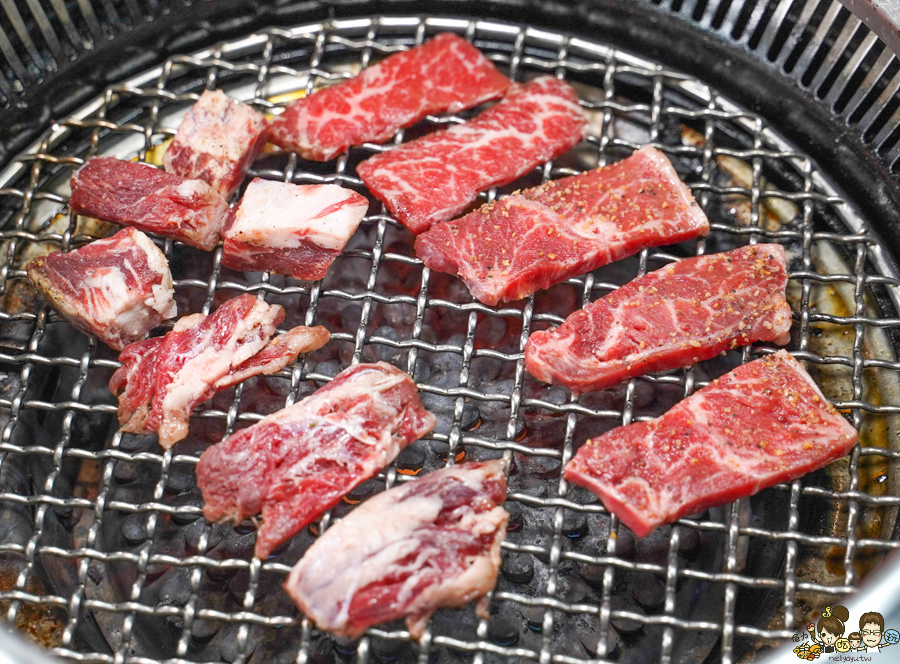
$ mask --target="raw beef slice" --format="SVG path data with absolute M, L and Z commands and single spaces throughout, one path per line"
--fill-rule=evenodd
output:
M 203 492 L 205 517 L 212 522 L 237 522 L 261 512 L 263 519 L 256 543 L 256 556 L 264 559 L 278 546 L 339 501 L 351 489 L 373 476 L 393 460 L 402 449 L 430 431 L 436 419 L 421 406 L 415 384 L 407 374 L 386 363 L 375 364 L 359 364 L 342 371 L 328 384 L 299 402 L 268 416 L 252 426 L 241 430 L 203 453 L 197 467 L 198 484 Z
M 646 248 L 676 243 L 709 233 L 708 220 L 663 153 L 648 145 L 616 164 L 560 179 L 508 196 L 456 220 L 437 224 L 416 239 L 416 253 L 430 269 L 460 276 L 476 299 L 487 305 L 516 300 L 638 252 Z
M 365 69 L 355 78 L 319 90 L 307 97 L 291 102 L 282 114 L 273 121 L 269 140 L 282 147 L 297 152 L 306 159 L 328 161 L 350 146 L 368 142 L 384 143 L 400 128 L 411 126 L 429 114 L 460 111 L 503 96 L 510 83 L 479 50 L 454 33 L 442 33 L 420 46 L 391 56 Z
M 25 267 L 29 281 L 57 311 L 77 329 L 95 336 L 112 348 L 118 350 L 133 342 L 146 338 L 150 330 L 177 313 L 171 274 L 165 256 L 146 235 L 132 228 L 125 228 L 109 238 L 99 240 L 67 253 L 55 252 L 32 261 Z
M 146 232 L 181 241 L 188 245 L 209 251 L 215 247 L 230 215 L 228 204 L 218 192 L 201 180 L 189 179 L 159 170 L 151 166 L 113 158 L 95 157 L 90 159 L 72 177 L 69 205 L 75 213 L 134 227 Z
M 544 382 L 563 385 L 577 393 L 601 390 L 636 376 L 691 365 L 721 352 L 758 341 L 770 341 L 783 345 L 790 341 L 791 310 L 784 296 L 788 278 L 784 249 L 775 244 L 758 244 L 723 253 L 686 259 L 638 278 L 574 313 L 557 329 L 532 333 L 525 347 L 526 367 L 531 374 Z
M 659 418 L 619 427 L 586 442 L 564 468 L 565 479 L 593 491 L 614 514 L 638 536 L 643 537 L 661 525 L 714 506 L 754 494 L 777 483 L 792 480 L 846 455 L 857 441 L 857 432 L 831 405 L 801 365 L 784 350 L 739 367 L 685 399 Z
M 226 229 L 222 262 L 226 267 L 243 271 L 269 271 L 311 281 L 323 279 L 328 268 L 349 241 L 368 209 L 368 201 L 356 192 L 334 185 L 297 185 L 255 178 L 248 186 L 235 213 L 233 223 Z
M 320 628 L 348 638 L 358 638 L 372 625 L 403 617 L 413 638 L 420 637 L 432 613 L 440 607 L 460 607 L 487 594 L 494 588 L 500 564 L 500 549 L 509 516 L 502 506 L 506 491 L 503 460 L 449 466 L 371 497 L 320 536 L 290 573 L 284 587 L 305 614 Z M 481 605 L 478 613 L 487 618 L 487 606 Z
M 249 106 L 233 100 L 222 92 L 206 90 L 185 116 L 172 142 L 166 150 L 163 160 L 165 171 L 187 178 L 203 180 L 227 199 L 235 192 L 242 183 L 248 169 L 265 145 L 267 124 L 265 117 Z
M 472 120 L 428 135 L 369 158 L 357 166 L 357 172 L 375 196 L 386 204 L 392 215 L 414 233 L 424 232 L 434 224 L 452 218 L 473 202 L 479 192 L 492 186 L 506 184 L 529 172 L 538 165 L 568 152 L 586 135 L 587 125 L 575 92 L 569 84 L 554 77 L 543 76 L 524 85 L 514 84 L 504 99 Z
M 109 385 L 111 391 L 118 396 L 118 418 L 123 431 L 143 434 L 158 432 L 160 445 L 166 448 L 187 437 L 192 409 L 216 393 L 255 375 L 275 373 L 296 360 L 298 355 L 322 347 L 331 338 L 326 328 L 298 326 L 273 339 L 276 327 L 286 317 L 281 305 L 270 305 L 250 294 L 243 294 L 224 303 L 210 315 L 194 314 L 181 318 L 167 335 L 129 344 L 119 355 L 120 366 L 112 376 Z

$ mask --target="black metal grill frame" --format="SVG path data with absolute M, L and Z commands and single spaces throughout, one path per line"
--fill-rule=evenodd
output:
M 900 403 L 875 404 L 864 399 L 862 377 L 864 370 L 900 370 L 896 359 L 863 355 L 864 336 L 900 326 L 898 317 L 873 317 L 864 296 L 876 286 L 895 294 L 899 283 L 883 246 L 852 205 L 834 190 L 812 160 L 779 138 L 759 115 L 741 110 L 695 79 L 602 45 L 511 24 L 413 17 L 316 25 L 294 31 L 276 30 L 240 41 L 243 49 L 256 38 L 255 57 L 235 63 L 239 50 L 222 45 L 200 56 L 170 58 L 161 68 L 127 84 L 108 88 L 100 103 L 74 117 L 54 123 L 35 150 L 17 159 L 5 174 L 0 196 L 15 202 L 16 215 L 1 235 L 10 258 L 23 243 L 55 241 L 67 249 L 89 238 L 73 236 L 74 222 L 64 234 L 36 232 L 28 226 L 31 205 L 40 199 L 63 204 L 66 198 L 48 189 L 44 169 L 75 169 L 85 156 L 61 152 L 68 129 L 92 130 L 92 152 L 102 151 L 115 132 L 134 133 L 145 141 L 139 157 L 167 134 L 155 125 L 162 106 L 195 100 L 195 93 L 175 94 L 165 88 L 174 69 L 192 68 L 206 73 L 208 86 L 215 85 L 219 73 L 240 70 L 257 74 L 261 86 L 276 69 L 271 60 L 276 40 L 312 41 L 308 72 L 325 79 L 334 75 L 319 66 L 328 43 L 359 51 L 364 66 L 368 59 L 403 47 L 381 41 L 382 30 L 397 29 L 419 42 L 439 29 L 454 29 L 475 40 L 516 77 L 528 70 L 566 74 L 587 68 L 603 74 L 604 101 L 585 104 L 603 113 L 602 129 L 588 139 L 603 164 L 612 149 L 638 147 L 611 132 L 614 114 L 650 114 L 650 140 L 672 155 L 694 154 L 703 162 L 699 180 L 690 183 L 703 206 L 716 196 L 739 195 L 751 202 L 751 227 L 714 224 L 712 233 L 737 235 L 748 241 L 776 241 L 800 246 L 802 267 L 790 274 L 802 287 L 797 357 L 814 365 L 842 365 L 852 370 L 853 395 L 835 406 L 850 411 L 857 428 L 868 414 L 900 415 Z M 197 555 L 176 560 L 151 552 L 157 520 L 174 513 L 198 513 L 197 507 L 172 507 L 160 501 L 169 468 L 176 463 L 194 463 L 197 457 L 179 454 L 177 447 L 162 454 L 123 452 L 120 433 L 100 452 L 68 447 L 69 428 L 77 412 L 115 412 L 112 406 L 79 404 L 80 391 L 92 367 L 114 368 L 117 363 L 97 357 L 93 345 L 81 356 L 46 357 L 39 347 L 53 312 L 43 309 L 0 319 L 33 325 L 29 341 L 20 349 L 3 349 L 0 360 L 21 369 L 22 388 L 0 403 L 11 414 L 0 441 L 2 459 L 17 456 L 51 459 L 53 467 L 43 491 L 33 495 L 0 491 L 0 503 L 34 508 L 34 534 L 25 546 L 0 544 L 0 552 L 24 556 L 27 563 L 14 591 L 0 594 L 0 600 L 12 601 L 6 617 L 12 621 L 23 603 L 58 606 L 70 615 L 58 654 L 76 661 L 119 662 L 157 661 L 128 655 L 124 648 L 113 654 L 79 652 L 73 645 L 85 611 L 116 611 L 131 617 L 148 614 L 182 616 L 184 628 L 175 662 L 185 661 L 191 621 L 200 618 L 241 624 L 240 648 L 246 647 L 251 626 L 300 626 L 302 639 L 296 661 L 304 662 L 312 626 L 295 616 L 266 616 L 254 610 L 256 586 L 261 573 L 287 574 L 288 567 L 275 561 L 216 560 L 205 556 L 206 534 Z M 729 508 L 726 521 L 682 519 L 685 528 L 724 534 L 728 543 L 726 567 L 718 572 L 677 567 L 681 530 L 671 530 L 667 565 L 638 564 L 616 556 L 615 537 L 609 539 L 606 555 L 588 556 L 564 548 L 561 527 L 568 512 L 603 514 L 602 506 L 571 501 L 561 478 L 556 498 L 538 499 L 526 494 L 510 494 L 510 500 L 554 511 L 554 532 L 550 548 L 506 543 L 505 549 L 545 555 L 550 562 L 548 581 L 541 598 L 497 591 L 493 600 L 544 609 L 542 646 L 538 649 L 500 647 L 487 640 L 484 621 L 470 641 L 426 634 L 419 643 L 419 661 L 426 662 L 430 649 L 440 646 L 474 654 L 479 662 L 487 655 L 571 663 L 582 659 L 552 651 L 553 622 L 568 614 L 594 615 L 604 631 L 612 618 L 620 618 L 663 627 L 661 661 L 669 662 L 678 631 L 695 630 L 720 634 L 722 662 L 732 662 L 734 638 L 787 638 L 795 631 L 794 595 L 807 591 L 835 597 L 848 593 L 858 581 L 852 564 L 859 549 L 893 550 L 900 544 L 889 538 L 856 538 L 854 522 L 862 506 L 899 507 L 898 496 L 875 496 L 859 490 L 857 469 L 861 456 L 900 457 L 897 450 L 856 448 L 849 459 L 850 486 L 839 491 L 798 481 L 771 489 L 789 496 L 789 522 L 786 531 L 742 526 L 739 503 Z M 322 290 L 321 284 L 280 286 L 264 276 L 258 285 L 222 282 L 217 251 L 210 280 L 180 279 L 175 288 L 205 288 L 204 312 L 209 312 L 216 289 L 292 295 L 307 300 L 306 324 L 315 324 L 318 299 L 330 296 L 364 303 L 359 329 L 334 333 L 334 339 L 353 344 L 352 361 L 359 361 L 367 344 L 406 350 L 408 370 L 413 374 L 419 352 L 453 352 L 463 357 L 459 386 L 447 389 L 424 384 L 419 389 L 454 401 L 452 430 L 433 436 L 450 444 L 450 463 L 462 445 L 568 460 L 575 450 L 574 429 L 579 417 L 606 418 L 627 424 L 633 418 L 635 381 L 629 383 L 623 409 L 589 409 L 573 398 L 563 405 L 525 397 L 523 355 L 473 347 L 479 315 L 517 317 L 523 321 L 520 349 L 533 323 L 560 323 L 560 317 L 535 311 L 533 298 L 522 309 L 486 307 L 476 302 L 452 302 L 428 297 L 429 271 L 423 268 L 418 297 L 381 294 L 375 282 L 381 267 L 392 263 L 420 266 L 416 258 L 384 251 L 385 232 L 397 223 L 383 212 L 369 215 L 363 224 L 375 232 L 372 247 L 351 252 L 373 263 L 363 291 Z M 204 609 L 195 594 L 185 607 L 148 606 L 136 600 L 150 565 L 157 563 L 190 567 L 192 588 L 198 587 L 204 569 L 228 567 L 246 571 L 250 578 L 243 611 L 225 614 Z M 90 561 L 129 560 L 138 567 L 142 579 L 131 601 L 112 604 L 84 598 L 84 585 Z M 662 576 L 667 584 L 663 614 L 650 616 L 612 609 L 610 593 L 618 570 Z M 153 500 L 140 504 L 107 500 L 114 462 L 134 460 L 159 464 L 161 472 Z M 605 566 L 601 605 L 567 604 L 556 596 L 558 564 L 566 559 Z M 723 585 L 725 593 L 722 621 L 698 621 L 676 617 L 676 585 L 683 577 Z M 755 578 L 740 572 L 736 545 L 741 537 L 787 541 L 787 563 L 784 578 Z M 45 517 L 53 507 L 89 509 L 95 515 L 85 548 L 68 549 L 40 544 Z M 95 547 L 105 510 L 147 514 L 148 541 L 135 552 L 105 551 Z M 77 560 L 80 588 L 70 596 L 36 595 L 24 590 L 29 575 L 36 573 L 40 554 Z M 768 588 L 783 592 L 783 626 L 775 629 L 735 623 L 735 603 L 741 588 Z M 534 449 L 516 439 L 518 415 L 526 406 L 566 416 L 566 436 L 561 449 Z M 843 584 L 798 582 L 794 568 L 801 546 L 839 546 L 847 563 Z M 65 457 L 97 460 L 104 465 L 97 499 L 54 496 L 53 482 Z M 505 439 L 486 439 L 460 429 L 465 399 L 508 401 L 510 412 Z M 848 525 L 844 534 L 810 535 L 798 531 L 800 501 L 808 496 L 848 505 Z M 61 435 L 56 446 L 20 446 L 9 441 L 20 412 L 30 410 L 64 413 Z M 399 341 L 371 335 L 366 325 L 370 309 L 378 302 L 416 307 L 413 336 Z M 468 314 L 465 343 L 458 345 L 428 343 L 420 338 L 425 310 L 435 306 Z M 77 368 L 79 375 L 67 399 L 53 402 L 25 398 L 30 374 L 53 364 Z M 510 395 L 488 394 L 468 383 L 468 367 L 480 356 L 515 364 L 515 387 Z M 854 335 L 853 352 L 846 356 L 816 354 L 809 350 L 810 327 L 819 322 L 850 327 Z M 816 313 L 809 306 L 811 290 L 820 283 L 847 284 L 853 288 L 854 312 L 847 317 Z M 326 175 L 305 171 L 295 156 L 284 171 L 256 172 L 260 176 L 296 182 L 331 182 L 359 188 L 363 184 L 347 169 L 346 155 Z M 662 115 L 697 121 L 705 128 L 706 148 L 676 147 L 658 142 Z M 821 274 L 814 266 L 810 248 L 819 241 L 847 247 L 854 267 L 844 274 Z M 711 180 L 716 157 L 736 157 L 753 165 L 751 187 L 722 187 Z M 768 197 L 791 201 L 801 210 L 797 226 L 773 231 L 762 229 L 761 203 Z M 653 82 L 650 104 L 624 104 L 615 97 L 616 77 L 624 72 Z M 794 191 L 762 186 L 765 162 L 780 162 L 800 176 L 801 187 Z M 119 99 L 135 96 L 149 101 L 146 115 L 123 124 L 107 119 Z M 745 149 L 714 145 L 717 126 L 731 123 L 750 133 L 752 146 Z M 202 416 L 223 419 L 229 432 L 238 420 L 256 420 L 262 416 L 240 411 L 241 389 L 227 411 L 207 409 Z M 567 282 L 581 291 L 584 303 L 617 286 L 588 276 Z M 704 384 L 691 370 L 649 380 L 681 386 L 687 395 Z M 816 205 L 831 209 L 848 226 L 844 232 L 813 226 Z M 284 377 L 292 381 L 291 404 L 303 380 L 325 381 L 331 377 L 307 371 L 302 362 Z M 688 108 L 669 103 L 663 91 L 675 89 L 706 99 L 706 107 Z M 642 252 L 638 272 L 678 256 L 664 250 Z M 25 274 L 9 260 L 0 274 L 5 287 Z M 529 44 L 556 51 L 555 60 L 527 55 Z M 409 638 L 404 631 L 371 630 L 372 635 L 394 639 Z M 590 52 L 597 61 L 583 66 L 568 59 Z M 550 163 L 541 169 L 544 178 L 567 174 Z M 260 86 L 252 101 L 262 108 L 271 105 Z M 361 662 L 369 656 L 369 639 L 362 639 L 357 652 Z M 404 478 L 391 469 L 383 475 L 386 487 Z M 745 362 L 766 349 L 746 349 Z M 461 118 L 429 118 L 436 125 Z M 367 153 L 389 148 L 366 145 Z M 510 49 L 489 48 L 505 42 Z M 126 635 L 133 621 L 126 617 Z M 172 242 L 163 245 L 171 256 Z

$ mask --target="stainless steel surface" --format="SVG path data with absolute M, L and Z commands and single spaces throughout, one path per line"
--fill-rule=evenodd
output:
M 882 568 L 872 574 L 860 590 L 843 601 L 850 613 L 851 621 L 867 612 L 875 610 L 883 614 L 886 630 L 900 624 L 900 603 L 890 596 L 896 596 L 896 589 L 900 587 L 900 556 L 896 552 L 891 555 Z M 793 664 L 798 661 L 797 655 L 793 652 L 794 642 L 788 641 L 775 652 L 765 659 L 765 664 Z M 896 653 L 889 650 L 879 658 L 896 658 Z
M 650 252 L 529 299 L 521 306 L 487 307 L 471 300 L 454 280 L 427 271 L 408 249 L 409 235 L 382 209 L 373 206 L 345 260 L 322 283 L 306 284 L 263 275 L 256 281 L 222 271 L 219 249 L 209 259 L 165 242 L 179 293 L 209 312 L 216 294 L 246 292 L 289 304 L 306 324 L 318 324 L 356 303 L 359 322 L 329 323 L 343 362 L 358 362 L 380 353 L 390 355 L 413 375 L 442 356 L 459 366 L 452 385 L 425 377 L 419 390 L 447 415 L 429 441 L 447 446 L 449 463 L 464 449 L 470 457 L 513 451 L 519 466 L 507 500 L 521 509 L 528 525 L 504 542 L 504 552 L 528 555 L 539 573 L 530 584 L 517 584 L 504 575 L 492 599 L 496 608 L 531 618 L 515 646 L 497 644 L 483 620 L 453 634 L 431 626 L 412 652 L 423 663 L 451 652 L 473 655 L 477 662 L 517 658 L 542 662 L 647 661 L 627 634 L 641 632 L 655 661 L 687 661 L 710 654 L 728 663 L 751 642 L 790 638 L 806 609 L 852 592 L 870 563 L 900 546 L 892 536 L 900 496 L 897 472 L 898 363 L 888 332 L 900 322 L 871 299 L 876 289 L 896 306 L 899 281 L 866 222 L 831 183 L 831 176 L 770 129 L 765 120 L 725 100 L 698 78 L 596 42 L 498 22 L 399 17 L 314 24 L 252 35 L 188 57 L 180 56 L 122 85 L 52 126 L 43 139 L 0 174 L 0 196 L 16 210 L 0 235 L 8 261 L 1 274 L 6 300 L 22 286 L 21 252 L 56 244 L 68 248 L 85 239 L 83 226 L 62 210 L 69 173 L 93 153 L 152 159 L 202 85 L 217 86 L 266 110 L 283 103 L 282 93 L 350 75 L 370 60 L 449 29 L 468 36 L 516 79 L 547 71 L 574 79 L 592 123 L 590 136 L 571 156 L 538 169 L 532 179 L 557 177 L 618 158 L 647 141 L 672 155 L 714 223 L 708 239 Z M 558 473 L 588 431 L 646 418 L 699 387 L 726 368 L 722 363 L 629 382 L 622 391 L 580 399 L 540 386 L 525 374 L 521 349 L 529 334 L 639 274 L 694 252 L 703 253 L 750 241 L 779 241 L 791 249 L 796 336 L 791 350 L 835 389 L 835 405 L 850 414 L 856 427 L 885 427 L 883 442 L 860 446 L 832 473 L 818 474 L 767 490 L 771 514 L 747 500 L 682 521 L 653 540 L 655 554 L 623 550 L 627 535 L 601 506 L 567 484 Z M 213 527 L 204 524 L 195 551 L 172 555 L 158 538 L 173 517 L 197 518 L 199 506 L 173 504 L 166 491 L 173 469 L 196 464 L 196 448 L 133 448 L 129 437 L 116 432 L 94 449 L 72 444 L 82 417 L 115 413 L 114 405 L 88 396 L 88 389 L 117 364 L 103 348 L 53 345 L 63 326 L 47 308 L 27 306 L 0 321 L 28 331 L 21 344 L 0 347 L 0 361 L 17 370 L 17 382 L 0 399 L 5 416 L 0 447 L 0 468 L 16 459 L 47 466 L 32 494 L 0 490 L 0 504 L 31 508 L 34 528 L 24 543 L 0 542 L 0 552 L 23 562 L 12 589 L 0 591 L 11 623 L 25 605 L 56 606 L 68 615 L 55 653 L 74 662 L 192 662 L 192 627 L 199 621 L 219 622 L 236 632 L 235 661 L 264 661 L 252 645 L 265 637 L 296 644 L 293 660 L 307 662 L 315 633 L 307 620 L 258 594 L 266 579 L 284 578 L 290 566 L 277 556 L 267 561 L 211 554 Z M 292 158 L 259 164 L 255 175 L 300 183 L 333 182 L 365 191 L 352 169 L 356 159 L 389 147 L 366 145 L 323 166 Z M 177 620 L 174 651 L 162 659 L 131 651 L 142 619 Z M 261 417 L 236 390 L 232 402 L 203 409 L 194 424 L 219 426 L 216 436 Z M 325 360 L 283 372 L 283 403 L 290 403 L 335 374 Z M 189 592 L 182 603 L 148 601 L 143 595 L 161 569 L 184 570 Z M 27 580 L 53 561 L 65 561 L 74 569 L 72 592 L 28 590 Z M 208 575 L 236 569 L 239 607 L 218 609 L 204 585 Z M 122 493 L 115 469 L 134 462 L 152 470 L 149 495 Z M 779 605 L 761 623 L 741 614 L 740 598 L 750 591 L 777 593 Z M 77 510 L 79 535 L 68 547 L 48 541 L 57 508 Z M 137 516 L 145 538 L 133 546 L 116 546 L 104 528 L 124 515 Z M 96 492 L 79 495 L 63 480 L 69 461 L 96 466 Z M 356 646 L 357 661 L 375 660 L 375 643 L 409 640 L 405 629 L 373 629 Z M 121 597 L 99 594 L 105 578 L 94 570 L 131 567 L 135 577 Z M 32 383 L 53 367 L 72 377 L 65 394 L 43 395 Z M 605 535 L 602 550 L 585 550 L 586 537 L 569 536 L 568 522 L 582 518 Z M 630 598 L 637 588 L 659 582 L 662 602 L 655 609 L 640 609 Z M 94 614 L 110 650 L 78 640 Z M 560 637 L 575 627 L 597 636 L 594 652 Z M 751 567 L 756 549 L 784 551 L 778 566 Z M 483 429 L 466 425 L 468 407 L 482 408 Z M 768 350 L 752 347 L 721 362 L 747 361 Z M 408 479 L 392 468 L 378 477 L 383 487 Z M 59 430 L 33 429 L 30 422 L 58 417 Z M 597 566 L 592 588 L 582 581 L 584 565 Z M 483 377 L 489 361 L 506 380 Z M 569 592 L 578 582 L 588 591 L 573 601 Z M 461 117 L 428 119 L 435 125 L 460 121 Z M 877 479 L 868 477 L 873 463 L 885 469 Z M 707 601 L 693 605 L 691 592 Z
M 0 631 L 0 664 L 52 664 L 59 661 L 37 647 L 26 642 L 24 638 L 19 635 Z
M 865 22 L 868 26 L 886 45 L 891 52 L 900 54 L 900 4 L 894 0 L 840 0 L 844 5 Z

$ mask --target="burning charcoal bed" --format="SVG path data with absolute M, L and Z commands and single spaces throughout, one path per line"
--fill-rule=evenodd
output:
M 812 65 L 816 25 L 850 26 L 861 42 L 828 37 L 834 48 L 863 49 L 867 71 L 895 71 L 895 61 L 848 11 L 826 1 L 802 16 L 788 3 L 625 3 L 597 0 L 589 32 L 561 19 L 535 30 L 490 2 L 494 18 L 404 16 L 324 15 L 302 8 L 219 24 L 187 21 L 166 49 L 59 112 L 54 109 L 33 145 L 18 144 L 0 177 L 3 300 L 0 324 L 0 614 L 64 660 L 118 664 L 213 662 L 261 664 L 589 662 L 689 664 L 748 661 L 792 638 L 813 615 L 839 602 L 900 545 L 900 364 L 897 360 L 900 290 L 888 214 L 857 186 L 850 153 L 822 152 L 764 105 L 754 106 L 715 69 L 724 56 L 696 67 L 664 47 L 658 33 L 703 25 L 721 35 L 731 57 L 758 47 L 792 62 L 798 81 Z M 218 90 L 272 118 L 297 99 L 445 31 L 468 39 L 517 84 L 549 73 L 572 83 L 588 122 L 588 135 L 572 151 L 507 185 L 482 193 L 466 213 L 520 190 L 619 161 L 648 143 L 665 154 L 710 221 L 709 235 L 635 254 L 517 301 L 484 306 L 456 276 L 428 270 L 415 255 L 415 237 L 365 188 L 356 165 L 401 143 L 477 116 L 484 107 L 426 118 L 385 143 L 352 146 L 329 162 L 309 161 L 268 146 L 252 165 L 235 201 L 253 177 L 301 185 L 335 184 L 367 198 L 369 212 L 320 282 L 228 268 L 220 245 L 208 252 L 148 233 L 170 263 L 179 317 L 210 312 L 247 293 L 285 310 L 278 334 L 302 325 L 327 327 L 332 340 L 273 375 L 252 377 L 195 407 L 186 439 L 164 450 L 155 436 L 120 432 L 108 382 L 119 365 L 116 352 L 73 329 L 28 288 L 24 266 L 31 260 L 115 233 L 117 226 L 72 214 L 66 204 L 70 176 L 90 157 L 115 157 L 159 166 L 183 116 L 205 90 Z M 768 342 L 728 351 L 687 368 L 644 376 L 580 397 L 528 375 L 523 350 L 530 334 L 558 326 L 572 313 L 634 279 L 684 259 L 768 242 L 784 247 L 793 322 L 786 350 L 803 363 L 825 395 L 860 433 L 860 445 L 828 467 L 734 503 L 705 510 L 637 538 L 589 492 L 563 479 L 562 469 L 583 443 L 623 424 L 653 419 L 723 374 L 777 350 Z M 505 459 L 508 523 L 497 584 L 484 619 L 473 606 L 437 610 L 416 640 L 401 620 L 377 625 L 355 640 L 319 631 L 282 589 L 292 567 L 323 533 L 369 498 L 449 465 Z M 355 487 L 331 510 L 260 559 L 254 557 L 258 525 L 251 517 L 235 525 L 206 522 L 195 470 L 202 453 L 228 436 L 310 395 L 352 364 L 386 362 L 414 378 L 422 404 L 438 421 L 432 432 L 406 446 L 385 470 Z M 813 84 L 865 125 L 891 104 L 873 101 L 888 85 L 840 95 L 847 81 L 812 72 Z M 616 25 L 642 28 L 645 41 L 615 37 Z M 830 52 L 818 61 L 838 70 L 854 60 Z M 883 141 L 896 128 L 884 117 L 869 139 Z M 10 71 L 0 69 L 0 98 L 13 94 Z M 124 18 L 138 9 L 110 0 Z

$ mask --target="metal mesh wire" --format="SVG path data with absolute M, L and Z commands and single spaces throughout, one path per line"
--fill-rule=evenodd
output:
M 281 633 L 293 662 L 314 661 L 315 628 L 293 609 L 274 608 L 260 588 L 265 579 L 283 579 L 291 567 L 277 556 L 267 561 L 211 554 L 213 526 L 203 523 L 194 552 L 169 554 L 158 535 L 173 518 L 197 519 L 200 506 L 174 504 L 165 493 L 175 469 L 196 464 L 195 449 L 136 448 L 119 432 L 92 448 L 73 441 L 86 418 L 116 413 L 112 402 L 86 398 L 83 389 L 118 365 L 109 351 L 90 342 L 55 348 L 48 339 L 63 324 L 49 309 L 9 306 L 23 279 L 22 258 L 29 247 L 72 248 L 89 239 L 67 211 L 61 228 L 48 221 L 65 201 L 65 180 L 86 157 L 98 153 L 145 158 L 174 131 L 160 119 L 192 102 L 204 86 L 238 90 L 261 110 L 284 104 L 278 81 L 304 81 L 307 92 L 323 82 L 352 75 L 358 66 L 448 29 L 466 35 L 517 81 L 545 71 L 574 80 L 592 117 L 591 134 L 577 151 L 586 163 L 546 163 L 529 183 L 618 159 L 647 139 L 692 171 L 685 178 L 714 222 L 710 238 L 660 251 L 646 251 L 617 269 L 575 279 L 522 303 L 493 308 L 475 302 L 421 265 L 408 246 L 409 237 L 383 209 L 373 205 L 359 235 L 323 283 L 307 284 L 265 275 L 250 281 L 220 267 L 220 248 L 208 257 L 168 242 L 160 243 L 172 263 L 180 314 L 211 310 L 224 297 L 247 291 L 290 308 L 300 325 L 328 324 L 342 364 L 387 356 L 418 378 L 421 394 L 446 405 L 448 418 L 428 439 L 448 460 L 511 453 L 521 476 L 531 473 L 546 488 L 532 491 L 512 481 L 507 502 L 543 528 L 509 536 L 503 553 L 531 556 L 540 573 L 526 587 L 510 579 L 507 556 L 492 606 L 525 618 L 529 626 L 513 646 L 499 643 L 483 619 L 451 633 L 431 627 L 409 652 L 422 664 L 447 651 L 479 662 L 507 658 L 557 662 L 625 660 L 693 661 L 677 645 L 692 633 L 726 663 L 765 639 L 787 639 L 805 617 L 796 606 L 846 594 L 884 553 L 897 547 L 892 522 L 898 498 L 893 475 L 898 453 L 890 423 L 900 408 L 889 377 L 899 369 L 888 335 L 900 322 L 891 312 L 898 282 L 876 238 L 810 159 L 780 139 L 761 118 L 734 106 L 696 79 L 604 45 L 515 25 L 447 19 L 395 18 L 343 21 L 254 35 L 193 57 L 177 57 L 127 85 L 116 87 L 76 116 L 53 123 L 42 142 L 7 169 L 0 193 L 7 220 L 2 234 L 6 260 L 0 276 L 7 307 L 0 317 L 5 330 L 0 360 L 15 380 L 0 399 L 5 417 L 0 446 L 0 464 L 43 468 L 30 492 L 0 487 L 0 507 L 27 510 L 31 534 L 21 543 L 0 542 L 0 553 L 17 562 L 15 580 L 0 593 L 9 623 L 30 606 L 58 608 L 65 624 L 52 651 L 70 660 L 90 662 L 158 662 L 130 648 L 137 623 L 146 618 L 171 619 L 176 626 L 175 647 L 166 662 L 196 661 L 191 630 L 199 620 L 236 626 L 236 648 L 227 661 L 251 661 L 258 640 Z M 583 441 L 583 426 L 611 427 L 655 414 L 641 393 L 688 395 L 716 376 L 710 365 L 633 381 L 606 401 L 546 391 L 525 374 L 521 349 L 532 330 L 561 322 L 565 314 L 635 276 L 681 257 L 758 241 L 780 242 L 791 249 L 796 321 L 791 350 L 825 380 L 839 379 L 834 402 L 860 429 L 888 431 L 884 439 L 866 438 L 832 474 L 819 474 L 765 491 L 779 506 L 777 516 L 760 522 L 747 500 L 681 522 L 657 538 L 657 557 L 634 556 L 615 517 L 561 479 L 560 469 Z M 364 145 L 323 166 L 288 157 L 262 159 L 254 175 L 297 183 L 331 182 L 366 192 L 352 165 L 385 146 Z M 221 435 L 261 418 L 240 387 L 193 418 Z M 302 360 L 282 378 L 279 406 L 292 403 L 335 374 L 331 363 Z M 141 599 L 162 568 L 187 570 L 188 599 L 175 605 Z M 130 565 L 133 583 L 118 600 L 91 596 L 91 571 L 98 566 Z M 127 499 L 116 492 L 115 468 L 124 463 L 142 463 L 152 477 L 149 494 Z M 215 609 L 202 590 L 205 575 L 225 571 L 240 590 L 236 610 Z M 136 546 L 111 546 L 103 524 L 125 516 L 139 518 L 146 537 Z M 91 616 L 117 616 L 118 633 L 107 652 L 78 636 Z M 662 601 L 650 610 L 617 601 L 625 578 L 630 584 L 659 583 Z M 403 628 L 375 629 L 352 647 L 359 662 L 376 659 L 375 642 L 410 639 Z M 749 621 L 736 605 L 747 592 L 773 593 L 780 598 L 768 616 Z M 30 585 L 56 559 L 71 565 L 71 587 L 67 591 Z M 83 535 L 66 547 L 49 535 L 52 521 L 69 510 Z M 71 463 L 94 464 L 96 480 L 85 493 L 60 480 Z M 420 375 L 421 364 L 454 357 L 453 385 Z M 581 548 L 581 521 L 604 524 L 606 538 L 600 550 Z M 501 415 L 502 426 L 488 433 L 466 418 L 470 404 Z M 47 398 L 34 384 L 52 370 L 67 376 L 66 389 Z M 755 547 L 777 546 L 782 557 L 768 568 L 747 564 Z M 545 418 L 559 425 L 550 444 L 535 445 L 535 422 Z M 716 562 L 705 566 L 682 554 L 697 537 Z M 679 589 L 686 583 L 705 589 L 703 610 L 687 604 Z M 591 649 L 565 643 L 569 628 L 596 635 Z M 506 380 L 488 388 L 478 364 L 490 360 Z M 412 478 L 391 467 L 378 477 L 382 489 Z M 845 312 L 822 308 L 823 289 L 845 303 Z M 337 326 L 326 315 L 353 306 L 349 323 Z M 752 346 L 731 358 L 746 362 L 771 349 Z M 593 574 L 589 592 L 571 593 L 585 569 Z M 723 170 L 745 169 L 749 180 L 722 178 Z M 838 514 L 804 526 L 804 513 Z M 814 560 L 830 559 L 830 574 L 817 574 Z M 463 120 L 459 117 L 430 117 L 430 127 Z M 796 215 L 775 224 L 772 211 L 788 209 Z M 817 342 L 822 333 L 845 339 L 835 346 Z M 389 335 L 391 310 L 406 321 Z M 44 435 L 31 438 L 28 417 L 34 418 Z M 694 130 L 695 142 L 683 142 L 683 124 Z M 641 141 L 626 128 L 642 127 Z M 828 270 L 820 258 L 833 252 Z

